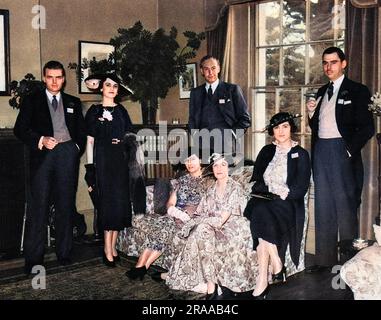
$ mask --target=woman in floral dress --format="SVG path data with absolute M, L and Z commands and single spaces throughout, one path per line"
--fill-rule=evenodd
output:
M 167 203 L 167 215 L 161 215 L 155 214 L 134 216 L 132 225 L 140 230 L 144 238 L 143 251 L 140 255 L 136 266 L 125 273 L 131 279 L 143 278 L 150 266 L 161 256 L 164 251 L 168 251 L 170 245 L 172 253 L 176 249 L 176 245 L 172 245 L 174 234 L 179 231 L 186 221 L 190 220 L 200 201 L 204 188 L 202 177 L 201 161 L 197 155 L 194 153 L 185 159 L 185 165 L 188 172 L 187 174 L 177 179 L 176 185 Z
M 252 249 L 252 240 L 249 221 L 242 216 L 246 201 L 245 193 L 241 185 L 228 176 L 228 163 L 222 155 L 214 154 L 212 167 L 216 181 L 207 191 L 194 214 L 194 218 L 185 224 L 175 241 L 181 240 L 184 244 L 167 274 L 162 276 L 166 280 L 166 284 L 172 289 L 183 290 L 190 290 L 198 292 L 207 292 L 206 299 L 213 299 L 217 297 L 217 289 L 218 285 L 225 287 L 235 292 L 251 291 L 255 285 L 257 265 L 256 253 Z

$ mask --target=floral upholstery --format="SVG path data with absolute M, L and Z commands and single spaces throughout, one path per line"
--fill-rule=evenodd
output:
M 340 274 L 342 278 L 351 289 L 354 294 L 355 300 L 381 300 L 381 249 L 380 242 L 361 250 L 351 259 L 344 264 L 340 271 Z M 381 230 L 379 226 L 374 226 L 377 240 L 381 239 Z
M 144 242 L 145 232 L 137 227 L 140 217 L 136 216 L 133 220 L 133 224 L 135 220 L 137 224 L 125 229 L 119 233 L 117 244 L 117 249 L 127 255 L 137 257 L 142 253 L 142 246 Z M 304 227 L 304 232 L 301 247 L 301 251 L 298 268 L 295 266 L 290 256 L 289 248 L 286 250 L 285 263 L 287 270 L 287 277 L 305 269 L 304 260 L 305 237 L 307 228 L 308 216 L 308 192 L 305 198 L 306 217 Z M 248 198 L 253 184 L 249 182 L 252 175 L 253 166 L 244 166 L 246 167 L 236 168 L 231 173 L 231 177 L 238 182 L 241 183 Z M 168 270 L 172 260 L 173 253 L 166 251 L 156 260 L 155 265 Z M 147 207 L 146 214 L 154 214 L 153 205 L 153 186 L 147 186 Z M 142 218 L 145 215 L 141 215 Z

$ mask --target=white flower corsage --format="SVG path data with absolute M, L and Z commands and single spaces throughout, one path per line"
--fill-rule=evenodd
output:
M 113 117 L 110 111 L 106 110 L 104 110 L 102 116 L 103 118 L 109 120 L 107 121 L 112 121 L 113 119 Z

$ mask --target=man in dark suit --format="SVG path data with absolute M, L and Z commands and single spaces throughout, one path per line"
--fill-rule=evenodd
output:
M 309 123 L 312 130 L 312 152 L 313 174 L 315 186 L 315 234 L 316 244 L 315 251 L 316 265 L 307 270 L 311 272 L 323 270 L 336 265 L 338 261 L 337 240 L 351 239 L 357 238 L 358 228 L 357 210 L 360 204 L 363 181 L 363 167 L 361 155 L 361 150 L 374 133 L 374 124 L 372 114 L 367 108 L 370 101 L 370 93 L 367 87 L 345 77 L 344 73 L 347 63 L 344 53 L 338 47 L 330 47 L 323 52 L 322 59 L 323 69 L 330 82 L 318 90 L 316 100 L 307 101 L 307 108 L 309 115 Z
M 58 261 L 62 266 L 70 263 L 70 254 L 72 247 L 73 228 L 72 215 L 75 210 L 75 203 L 79 155 L 84 151 L 86 140 L 85 124 L 80 100 L 61 91 L 65 81 L 65 71 L 62 64 L 57 61 L 50 61 L 43 67 L 43 80 L 46 85 L 45 89 L 25 98 L 21 106 L 14 128 L 14 134 L 28 146 L 30 151 L 30 191 L 28 195 L 28 206 L 26 223 L 24 253 L 25 259 L 25 273 L 31 273 L 33 266 L 43 264 L 48 208 L 52 198 L 56 211 L 55 218 L 55 226 L 56 252 Z
M 200 70 L 207 83 L 203 85 L 199 86 L 191 91 L 189 106 L 189 118 L 188 125 L 192 135 L 197 140 L 199 134 L 202 138 L 202 149 L 210 148 L 217 152 L 224 152 L 229 153 L 234 151 L 234 143 L 236 139 L 243 135 L 244 131 L 251 125 L 251 118 L 241 88 L 237 85 L 220 81 L 218 77 L 220 70 L 220 64 L 217 58 L 207 55 L 202 58 L 200 62 Z M 214 128 L 215 132 L 213 139 L 208 135 Z

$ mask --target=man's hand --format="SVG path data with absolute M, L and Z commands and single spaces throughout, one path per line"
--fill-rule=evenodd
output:
M 317 106 L 316 100 L 314 98 L 310 98 L 307 103 L 306 105 L 307 107 L 308 113 L 311 114 L 314 112 Z
M 50 150 L 54 149 L 54 148 L 58 143 L 58 141 L 53 137 L 46 137 L 44 136 L 42 140 L 42 145 L 46 148 Z

